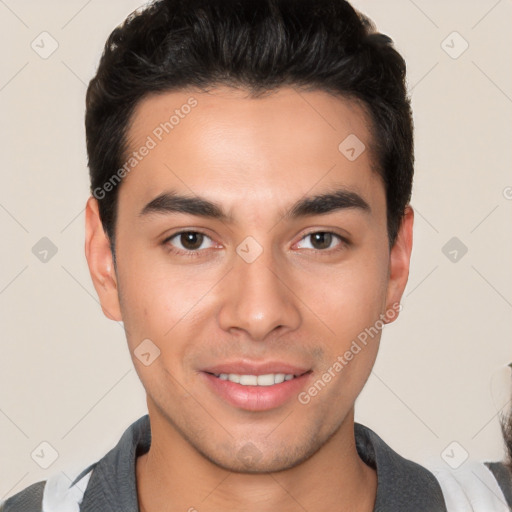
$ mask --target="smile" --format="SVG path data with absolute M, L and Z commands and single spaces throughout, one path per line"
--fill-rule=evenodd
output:
M 223 373 L 219 374 L 212 374 L 216 377 L 222 380 L 226 380 L 245 386 L 270 386 L 294 379 L 296 376 L 292 374 L 277 373 L 273 374 L 257 375 L 253 375 L 243 374 L 243 375 L 231 373 L 230 374 Z
M 289 373 L 278 372 L 274 373 L 261 373 L 257 375 L 253 373 L 220 373 L 209 371 L 199 372 L 205 380 L 206 387 L 221 401 L 237 409 L 255 412 L 268 411 L 287 404 L 295 404 L 297 395 L 305 389 L 313 377 L 311 370 L 305 372 Z

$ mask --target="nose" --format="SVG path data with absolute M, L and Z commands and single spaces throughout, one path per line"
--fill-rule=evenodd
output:
M 218 314 L 218 320 L 221 328 L 231 333 L 240 330 L 244 331 L 249 338 L 256 341 L 262 341 L 275 331 L 292 331 L 298 328 L 301 322 L 301 315 L 298 306 L 299 300 L 291 282 L 288 273 L 283 270 L 282 265 L 278 267 L 273 259 L 270 250 L 266 250 L 254 261 L 249 263 L 237 255 L 234 259 L 234 266 L 222 284 L 221 299 L 221 307 Z

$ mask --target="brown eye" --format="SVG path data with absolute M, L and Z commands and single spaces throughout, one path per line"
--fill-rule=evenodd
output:
M 328 232 L 314 232 L 306 235 L 301 241 L 301 243 L 309 238 L 311 240 L 310 247 L 304 247 L 320 251 L 325 251 L 328 249 L 333 249 L 333 242 L 337 239 L 342 242 L 337 244 L 338 245 L 343 245 L 344 241 L 340 236 L 334 233 Z
M 323 232 L 318 232 L 320 233 L 315 233 L 311 235 L 312 244 L 315 249 L 326 249 L 330 247 L 333 238 L 331 233 Z
M 184 233 L 180 233 L 179 240 L 183 247 L 188 250 L 195 250 L 199 249 L 202 244 L 204 236 L 200 233 L 194 232 L 188 232 Z
M 210 248 L 213 244 L 210 237 L 200 232 L 192 231 L 182 231 L 167 238 L 164 242 L 165 245 L 170 245 L 172 251 L 178 254 L 182 254 L 191 255 L 201 253 L 205 249 Z M 209 240 L 210 245 L 207 244 Z M 204 246 L 207 241 L 206 247 Z

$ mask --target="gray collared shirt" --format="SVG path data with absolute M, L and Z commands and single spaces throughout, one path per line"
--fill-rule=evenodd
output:
M 376 434 L 370 429 L 355 422 L 356 448 L 362 460 L 376 470 L 378 482 L 374 512 L 447 512 L 440 485 L 432 473 L 419 465 L 402 457 L 394 451 Z M 139 512 L 136 481 L 136 458 L 149 450 L 151 442 L 151 433 L 149 416 L 145 415 L 132 424 L 124 433 L 117 445 L 100 460 L 83 471 L 74 481 L 78 481 L 92 470 L 80 507 L 80 512 Z M 40 512 L 45 482 L 38 482 L 17 494 L 5 502 L 3 512 Z

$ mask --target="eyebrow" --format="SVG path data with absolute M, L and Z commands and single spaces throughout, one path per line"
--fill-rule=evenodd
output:
M 189 196 L 181 195 L 174 191 L 170 191 L 161 194 L 146 204 L 139 214 L 139 217 L 145 217 L 154 214 L 169 214 L 182 213 L 207 218 L 216 219 L 228 223 L 234 223 L 233 217 L 225 212 L 221 205 L 198 196 Z M 358 194 L 352 191 L 344 189 L 339 189 L 332 192 L 301 198 L 288 210 L 283 213 L 282 217 L 286 219 L 295 219 L 318 215 L 323 215 L 346 209 L 357 209 L 364 213 L 370 213 L 371 209 L 369 204 Z

